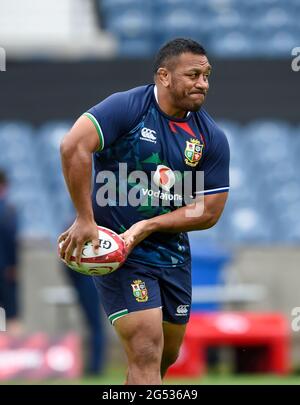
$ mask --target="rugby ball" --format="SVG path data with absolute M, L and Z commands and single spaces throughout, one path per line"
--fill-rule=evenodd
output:
M 65 264 L 73 270 L 86 275 L 101 276 L 111 273 L 118 269 L 123 264 L 126 259 L 127 254 L 125 242 L 120 236 L 110 229 L 98 225 L 99 241 L 98 255 L 94 253 L 93 247 L 91 242 L 87 242 L 83 247 L 81 255 L 80 266 L 78 266 L 75 260 L 76 254 L 76 249 L 74 249 L 73 253 L 68 263 L 63 260 Z M 58 254 L 59 252 L 64 242 L 60 242 L 58 248 Z

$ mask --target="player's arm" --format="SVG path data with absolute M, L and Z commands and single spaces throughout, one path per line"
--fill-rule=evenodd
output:
M 207 229 L 216 224 L 222 213 L 229 193 L 225 192 L 206 196 L 197 199 L 192 204 L 179 208 L 172 212 L 141 221 L 135 224 L 122 235 L 129 250 L 130 251 L 139 243 L 154 232 L 176 233 Z
M 219 219 L 223 211 L 227 199 L 228 193 L 221 193 L 209 195 L 196 199 L 193 203 L 166 214 L 149 219 L 147 227 L 153 232 L 167 232 L 174 233 L 208 229 L 215 225 Z
M 61 159 L 64 177 L 72 200 L 77 213 L 76 219 L 72 226 L 59 237 L 59 242 L 64 241 L 61 251 L 61 257 L 68 261 L 74 249 L 77 249 L 76 261 L 79 265 L 82 247 L 86 241 L 91 240 L 96 251 L 99 246 L 97 225 L 94 220 L 91 198 L 92 160 L 92 154 L 100 147 L 100 140 L 98 134 L 94 125 L 89 118 L 85 116 L 81 116 L 77 121 L 69 132 L 64 138 L 61 144 Z
M 64 240 L 64 244 L 60 254 L 68 260 L 74 248 L 77 248 L 76 260 L 79 265 L 82 247 L 86 241 L 92 241 L 95 250 L 97 250 L 99 244 L 98 237 L 98 232 L 93 214 L 91 198 L 92 154 L 96 151 L 101 151 L 105 148 L 109 148 L 118 137 L 126 133 L 136 125 L 140 116 L 142 116 L 143 107 L 137 98 L 130 92 L 124 92 L 120 93 L 115 93 L 91 108 L 77 121 L 71 130 L 64 139 L 61 146 L 61 156 L 64 175 L 70 194 L 77 212 L 77 219 L 70 229 L 61 235 L 59 241 Z

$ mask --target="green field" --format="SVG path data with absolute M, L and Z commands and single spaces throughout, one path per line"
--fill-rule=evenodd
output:
M 201 378 L 190 378 L 186 379 L 182 378 L 170 378 L 165 380 L 164 383 L 169 385 L 241 385 L 300 385 L 300 375 L 279 376 L 266 374 L 262 375 L 257 374 L 237 375 L 217 373 L 215 374 L 210 374 L 206 375 Z M 118 368 L 110 368 L 103 376 L 95 377 L 86 377 L 76 380 L 52 380 L 44 381 L 16 381 L 2 382 L 2 384 L 22 384 L 31 385 L 40 384 L 59 385 L 63 384 L 72 385 L 118 385 L 124 383 L 125 370 Z

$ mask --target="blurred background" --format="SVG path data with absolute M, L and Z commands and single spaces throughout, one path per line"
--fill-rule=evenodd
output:
M 0 381 L 76 381 L 102 383 L 122 383 L 125 360 L 113 330 L 104 316 L 91 280 L 62 267 L 56 256 L 56 238 L 72 221 L 74 215 L 61 172 L 59 152 L 60 141 L 73 122 L 86 110 L 110 94 L 152 82 L 152 62 L 154 54 L 165 41 L 178 36 L 190 37 L 200 42 L 206 48 L 213 68 L 208 99 L 205 107 L 225 131 L 231 147 L 231 191 L 225 211 L 217 226 L 208 231 L 190 233 L 193 256 L 193 308 L 191 325 L 179 359 L 169 375 L 169 383 L 228 383 L 265 381 L 273 383 L 299 381 L 300 357 L 300 291 L 300 191 L 299 178 L 300 128 L 299 105 L 300 75 L 293 49 L 300 46 L 300 2 L 296 0 L 121 0 L 0 0 L 0 232 L 0 307 L 5 307 L 7 332 L 0 332 Z

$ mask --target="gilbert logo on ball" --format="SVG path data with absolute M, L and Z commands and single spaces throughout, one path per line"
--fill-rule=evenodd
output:
M 108 228 L 98 226 L 99 240 L 99 247 L 97 255 L 94 252 L 93 247 L 91 242 L 88 242 L 83 246 L 80 263 L 79 267 L 75 261 L 76 253 L 76 249 L 74 250 L 69 263 L 67 263 L 63 260 L 71 269 L 86 275 L 91 275 L 102 276 L 113 272 L 119 268 L 123 264 L 126 259 L 127 253 L 124 240 L 117 234 Z M 64 242 L 61 242 L 58 247 L 58 253 L 59 252 Z

